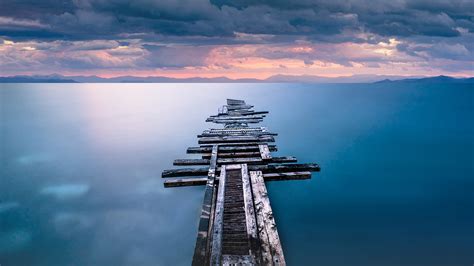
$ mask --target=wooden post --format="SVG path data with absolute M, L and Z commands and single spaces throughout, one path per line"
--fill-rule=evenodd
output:
M 214 145 L 212 149 L 211 163 L 208 171 L 208 175 L 206 187 L 203 202 L 198 230 L 198 235 L 196 241 L 195 250 L 192 263 L 195 266 L 204 265 L 208 263 L 207 258 L 208 258 L 207 254 L 209 249 L 209 228 L 212 228 L 213 214 L 214 207 L 213 204 L 214 203 L 215 185 L 216 161 L 217 161 L 218 145 Z
M 258 229 L 262 252 L 262 265 L 286 265 L 279 237 L 277 230 L 276 223 L 274 219 L 262 173 L 261 171 L 250 171 L 250 177 L 252 185 L 254 205 L 255 205 Z

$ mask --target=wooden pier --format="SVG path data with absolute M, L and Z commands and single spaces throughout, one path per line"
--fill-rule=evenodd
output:
M 165 170 L 162 174 L 162 178 L 175 178 L 165 180 L 164 187 L 171 187 L 205 185 L 205 191 L 192 265 L 286 265 L 281 244 L 264 181 L 310 179 L 312 171 L 320 171 L 320 167 L 314 163 L 297 164 L 297 159 L 291 156 L 275 157 L 270 154 L 278 149 L 275 145 L 269 145 L 277 134 L 269 132 L 266 127 L 249 127 L 249 124 L 256 124 L 262 122 L 268 111 L 252 111 L 253 106 L 242 100 L 227 99 L 227 104 L 219 108 L 218 114 L 210 116 L 206 121 L 224 125 L 224 128 L 206 130 L 198 136 L 198 147 L 189 147 L 186 153 L 201 154 L 201 159 L 176 159 L 174 165 L 185 166 L 198 165 L 207 167 Z

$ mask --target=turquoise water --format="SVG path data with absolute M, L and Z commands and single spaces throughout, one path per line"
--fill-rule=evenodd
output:
M 473 265 L 474 257 L 474 90 L 470 84 L 400 84 L 305 85 L 297 84 L 0 84 L 0 262 L 1 266 L 20 265 L 189 265 L 192 257 L 204 187 L 163 189 L 160 172 L 171 167 L 173 159 L 193 157 L 184 153 L 188 146 L 196 146 L 196 135 L 210 126 L 203 121 L 229 98 L 241 98 L 261 109 L 271 111 L 263 123 L 277 134 L 278 156 L 294 155 L 302 162 L 318 162 L 323 169 L 310 180 L 267 183 L 271 200 L 288 265 L 430 265 Z

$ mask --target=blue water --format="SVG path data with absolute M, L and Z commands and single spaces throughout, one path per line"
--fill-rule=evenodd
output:
M 184 153 L 188 146 L 196 146 L 196 135 L 211 125 L 203 121 L 228 98 L 241 98 L 270 114 L 263 123 L 277 133 L 278 155 L 294 155 L 302 162 L 318 162 L 323 169 L 310 180 L 267 183 L 270 197 L 288 265 L 358 265 L 362 266 L 399 265 L 473 265 L 474 257 L 474 92 L 472 85 L 427 84 L 358 84 L 335 85 L 267 84 L 0 84 L 0 262 L 2 266 L 27 265 L 189 265 L 192 257 L 204 187 L 192 187 L 164 189 L 160 172 L 171 167 L 173 159 L 193 157 Z

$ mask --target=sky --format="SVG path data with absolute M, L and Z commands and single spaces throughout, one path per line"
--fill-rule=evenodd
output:
M 0 76 L 25 75 L 47 75 L 55 73 L 65 75 L 93 75 L 108 77 L 129 75 L 138 76 L 163 76 L 179 78 L 195 77 L 264 78 L 274 75 L 313 75 L 330 77 L 371 74 L 385 75 L 422 76 L 448 75 L 453 76 L 474 76 L 474 0 L 286 0 L 56 0 L 0 0 Z

